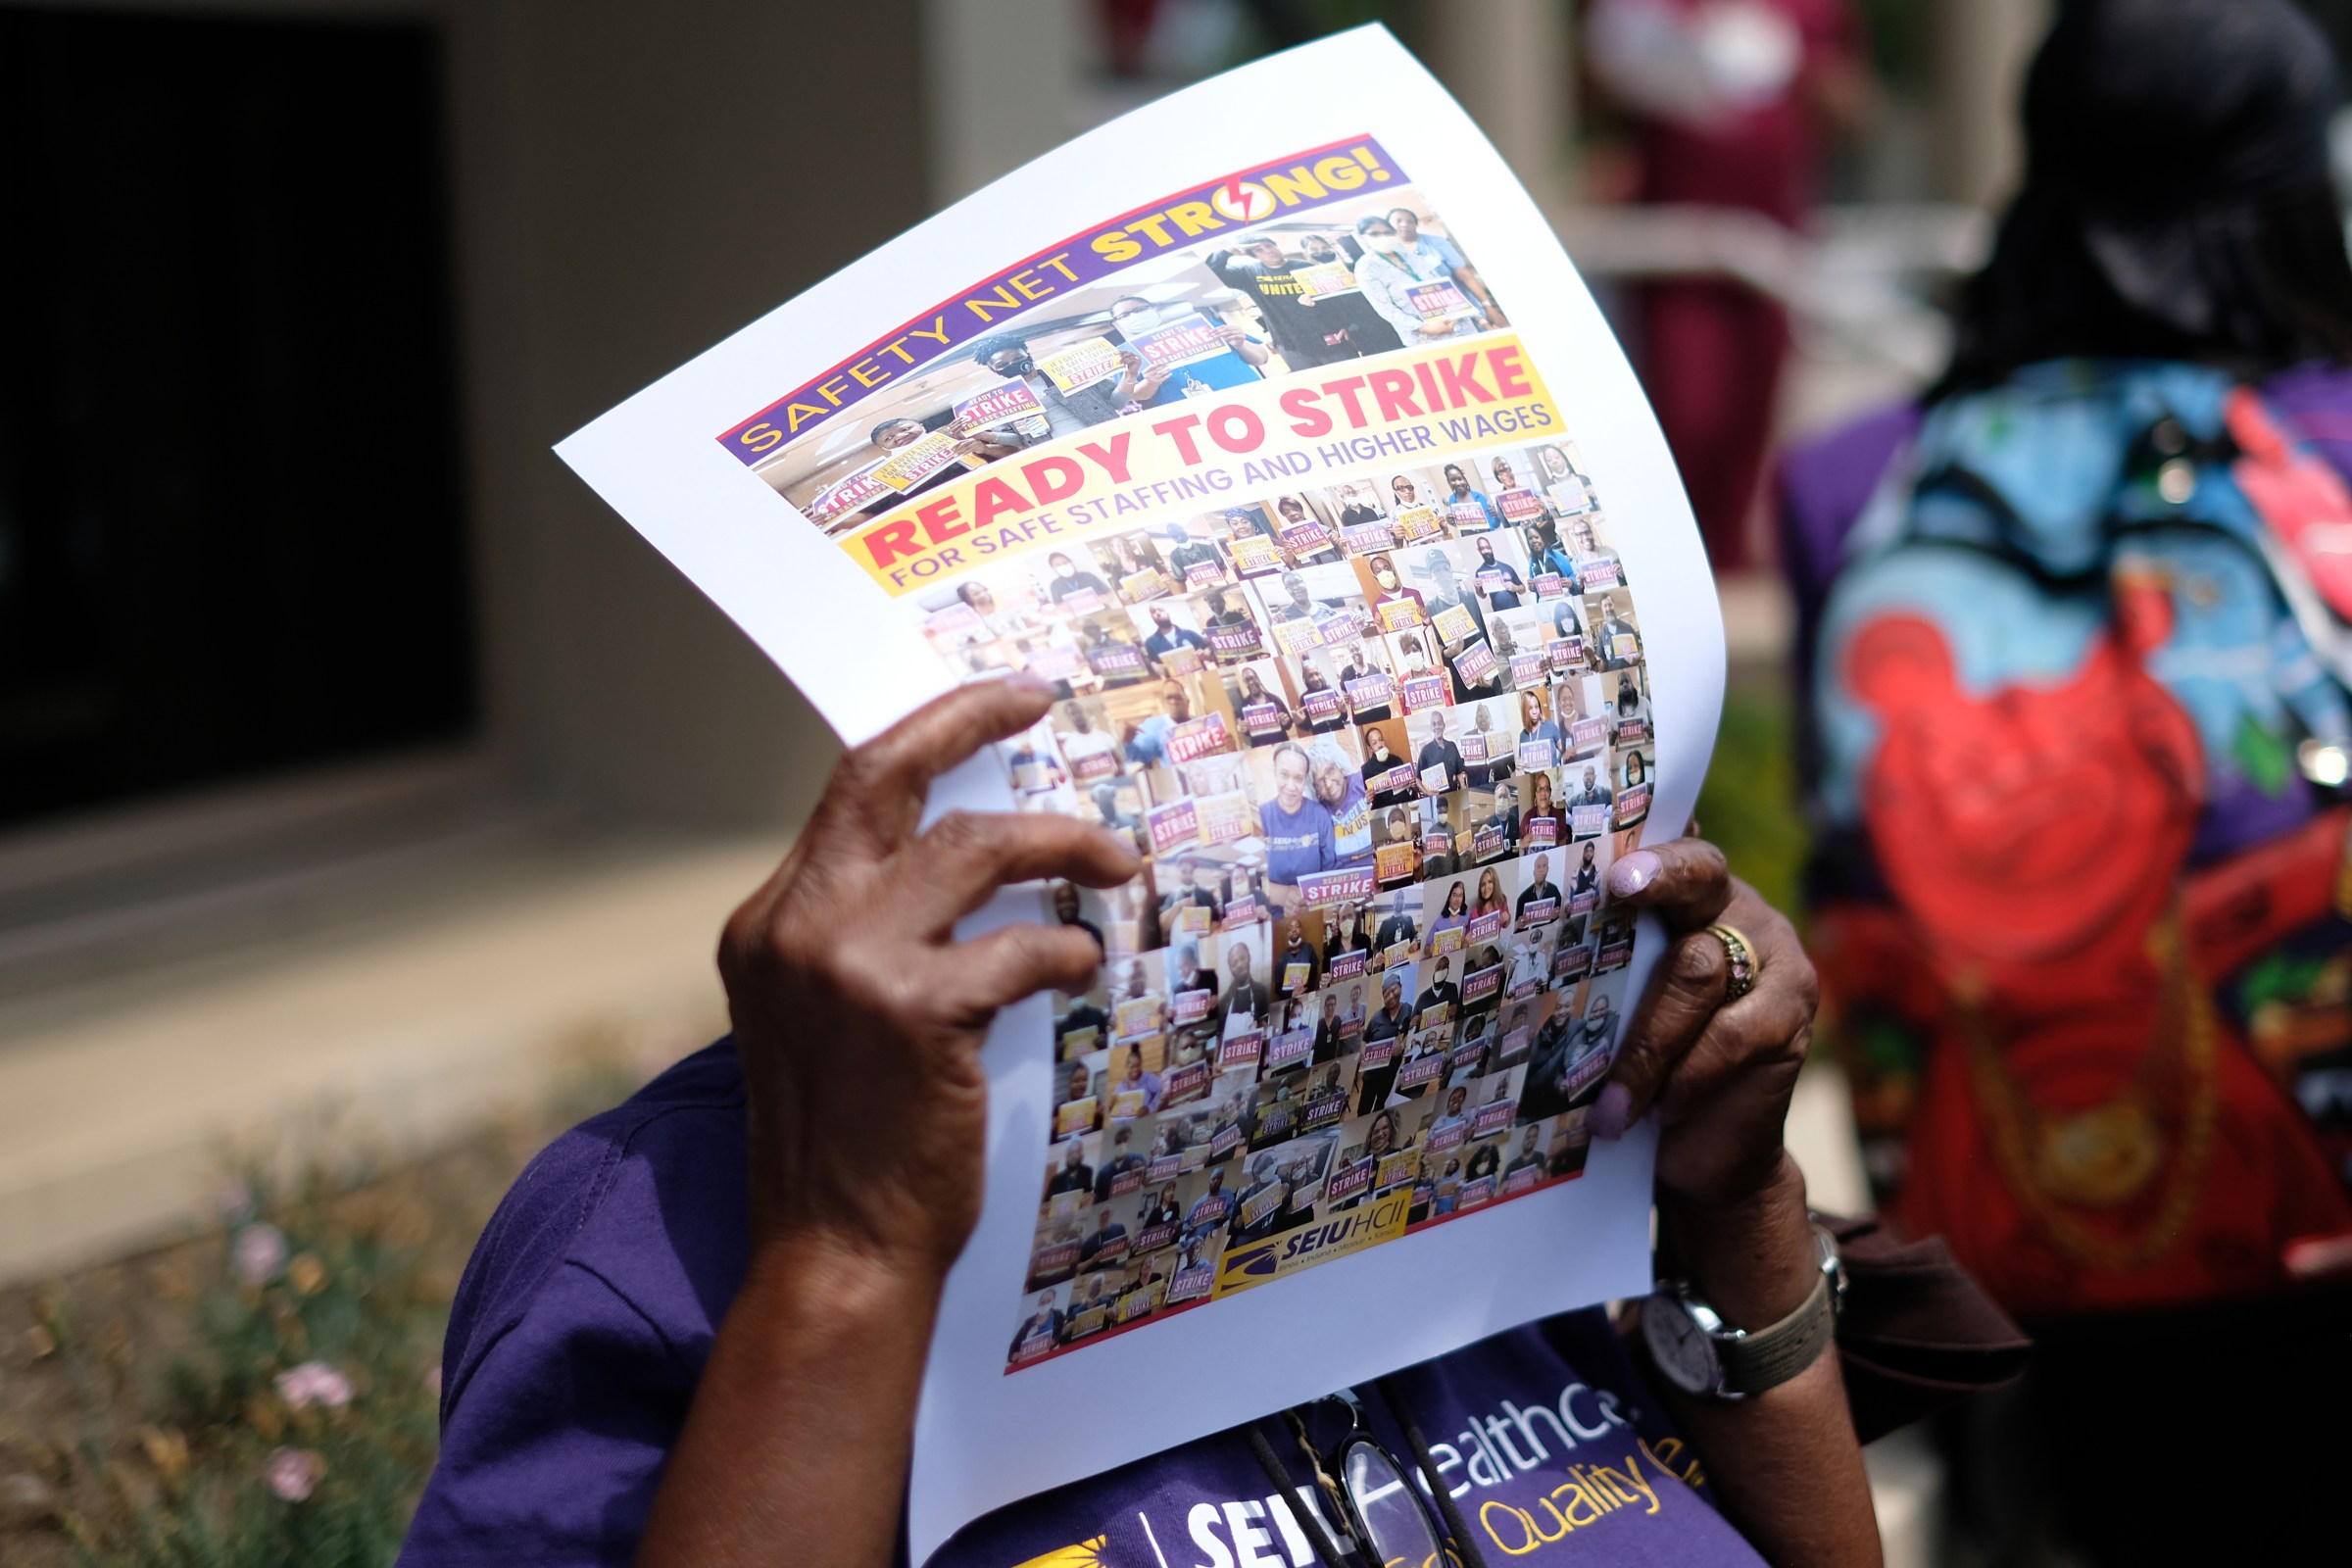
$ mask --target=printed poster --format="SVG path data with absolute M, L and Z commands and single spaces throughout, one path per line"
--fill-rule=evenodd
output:
M 1044 420 L 1044 409 L 1035 392 L 1022 381 L 1007 381 L 956 403 L 950 431 L 957 436 L 963 436 L 1000 426 L 1018 426 L 1026 437 Z
M 1358 291 L 1351 268 L 1345 261 L 1327 263 L 1299 268 L 1292 274 L 1303 297 L 1314 299 L 1328 298 Z
M 1036 370 L 1048 377 L 1058 392 L 1066 394 L 1092 384 L 1121 369 L 1117 350 L 1106 337 L 1088 337 L 1035 361 Z
M 872 471 L 872 476 L 896 495 L 905 495 L 956 462 L 961 438 L 947 428 L 929 432 L 894 449 Z
M 1584 1114 L 1606 1073 L 1574 1046 L 1637 1004 L 1659 945 L 1654 931 L 1610 913 L 1522 926 L 1516 914 L 1597 878 L 1652 825 L 1670 835 L 1688 820 L 1712 747 L 1723 639 L 1705 558 L 1656 424 L 1590 295 L 1530 200 L 1458 107 L 1384 30 L 1368 27 L 1247 67 L 1146 107 L 1017 171 L 717 345 L 564 442 L 560 455 L 743 627 L 853 745 L 957 682 L 1037 669 L 1068 689 L 1038 727 L 939 780 L 932 808 L 1062 811 L 1130 836 L 1146 867 L 1125 889 L 1012 889 L 964 923 L 967 936 L 1028 919 L 1085 921 L 1106 956 L 1093 989 L 1008 1008 L 983 1051 L 992 1093 L 984 1213 L 946 1289 L 918 1415 L 907 1525 L 916 1561 L 988 1509 L 1547 1315 L 1646 1287 L 1650 1138 L 1589 1149 Z M 1499 310 L 1492 323 L 1449 279 L 1424 298 L 1454 330 L 1366 338 L 1347 360 L 1300 354 L 1261 296 L 1209 264 L 1262 237 L 1302 272 L 1322 241 L 1404 206 L 1472 264 Z M 1547 638 L 1485 607 L 1475 587 L 1492 559 L 1519 575 L 1567 550 L 1614 564 L 1634 646 Z M 1599 720 L 1630 652 L 1649 705 L 1639 766 Z M 1115 400 L 1127 356 L 1184 367 L 1186 395 L 1141 409 Z M 1592 500 L 1573 539 L 1528 478 L 1569 472 Z M 974 345 L 1009 335 L 1026 347 L 1030 371 L 1010 379 L 974 363 Z M 1378 1332 L 1299 1334 L 1297 1324 L 1355 1322 L 1381 1301 Z M 1152 300 L 1152 328 L 1122 332 L 1118 303 Z M 1460 746 L 1532 728 L 1570 744 Z M 1453 504 L 1454 478 L 1512 505 Z M 1184 1398 L 1105 1398 L 1102 1391 L 1178 1388 Z M 1456 1088 L 1477 1113 L 1436 1128 Z
M 1201 314 L 1192 313 L 1168 321 L 1149 331 L 1138 333 L 1130 340 L 1150 369 L 1166 371 L 1225 355 L 1230 351 L 1217 330 L 1218 323 Z

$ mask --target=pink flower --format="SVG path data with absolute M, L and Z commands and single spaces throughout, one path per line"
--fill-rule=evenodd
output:
M 236 1233 L 231 1249 L 231 1271 L 238 1282 L 248 1286 L 264 1285 L 276 1278 L 285 1267 L 289 1254 L 287 1240 L 276 1227 L 266 1223 L 245 1226 Z
M 264 1478 L 270 1491 L 285 1502 L 299 1502 L 307 1499 L 325 1471 L 324 1461 L 314 1451 L 280 1446 L 268 1455 L 264 1468 Z
M 255 1208 L 255 1197 L 249 1185 L 240 1178 L 228 1178 L 216 1192 L 214 1199 L 216 1209 L 227 1224 L 239 1224 L 251 1217 Z
M 276 1376 L 276 1391 L 291 1409 L 300 1410 L 316 1404 L 339 1409 L 348 1404 L 352 1396 L 351 1386 L 345 1377 L 323 1362 L 313 1359 Z

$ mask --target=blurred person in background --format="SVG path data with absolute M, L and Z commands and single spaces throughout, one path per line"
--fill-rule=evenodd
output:
M 1859 125 L 1875 96 L 1849 0 L 1594 0 L 1586 23 L 1587 57 L 1595 85 L 1634 122 L 1633 199 L 1641 204 L 1744 210 L 1796 229 L 1813 206 L 1825 133 Z M 1738 572 L 1752 565 L 1749 524 L 1764 469 L 1789 340 L 1784 308 L 1740 280 L 1692 276 L 1651 283 L 1640 290 L 1639 334 L 1642 380 L 1675 456 L 1717 572 Z
M 2352 1121 L 2328 1087 L 2352 1072 L 2352 930 L 2343 785 L 2352 749 L 2352 571 L 2338 542 L 2352 522 L 2352 270 L 2327 150 L 2340 86 L 2323 35 L 2287 0 L 2071 0 L 2034 62 L 2024 101 L 2030 167 L 1988 265 L 1965 292 L 1950 369 L 1921 403 L 1874 416 L 1790 457 L 1782 480 L 1784 549 L 1805 622 L 1818 961 L 1852 1078 L 1871 1166 L 1893 1216 L 1914 1235 L 1938 1232 L 2040 1342 L 2034 1375 L 2013 1404 L 1954 1435 L 1963 1508 L 1995 1560 L 2023 1560 L 2050 1541 L 2094 1563 L 2273 1554 L 2342 1534 L 2327 1489 L 2278 1488 L 2249 1509 L 2181 1510 L 2168 1475 L 2192 1432 L 2243 1431 L 2319 1475 L 2346 1470 Z M 2054 1447 L 2060 1417 L 2088 1427 Z

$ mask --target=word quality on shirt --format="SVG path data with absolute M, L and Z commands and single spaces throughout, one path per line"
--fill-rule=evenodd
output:
M 1129 837 L 1147 861 L 1135 883 L 1107 894 L 1057 888 L 1057 916 L 1092 932 L 1106 959 L 1095 991 L 1056 998 L 1054 1113 L 1039 1169 L 1037 1229 L 1006 1364 L 1011 1371 L 1582 1173 L 1590 1141 L 1583 1122 L 1613 1058 L 1633 940 L 1631 919 L 1606 907 L 1605 870 L 1635 841 L 1649 807 L 1650 702 L 1634 594 L 1572 443 L 1470 450 L 999 564 L 923 596 L 927 635 L 969 679 L 1019 668 L 1056 683 L 1060 699 L 1038 729 L 1003 747 L 1020 807 L 1084 815 Z

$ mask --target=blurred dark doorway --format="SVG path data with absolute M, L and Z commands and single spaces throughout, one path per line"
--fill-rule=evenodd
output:
M 188 788 L 465 739 L 477 723 L 436 37 L 422 24 L 152 16 L 0 5 L 0 827 Z

